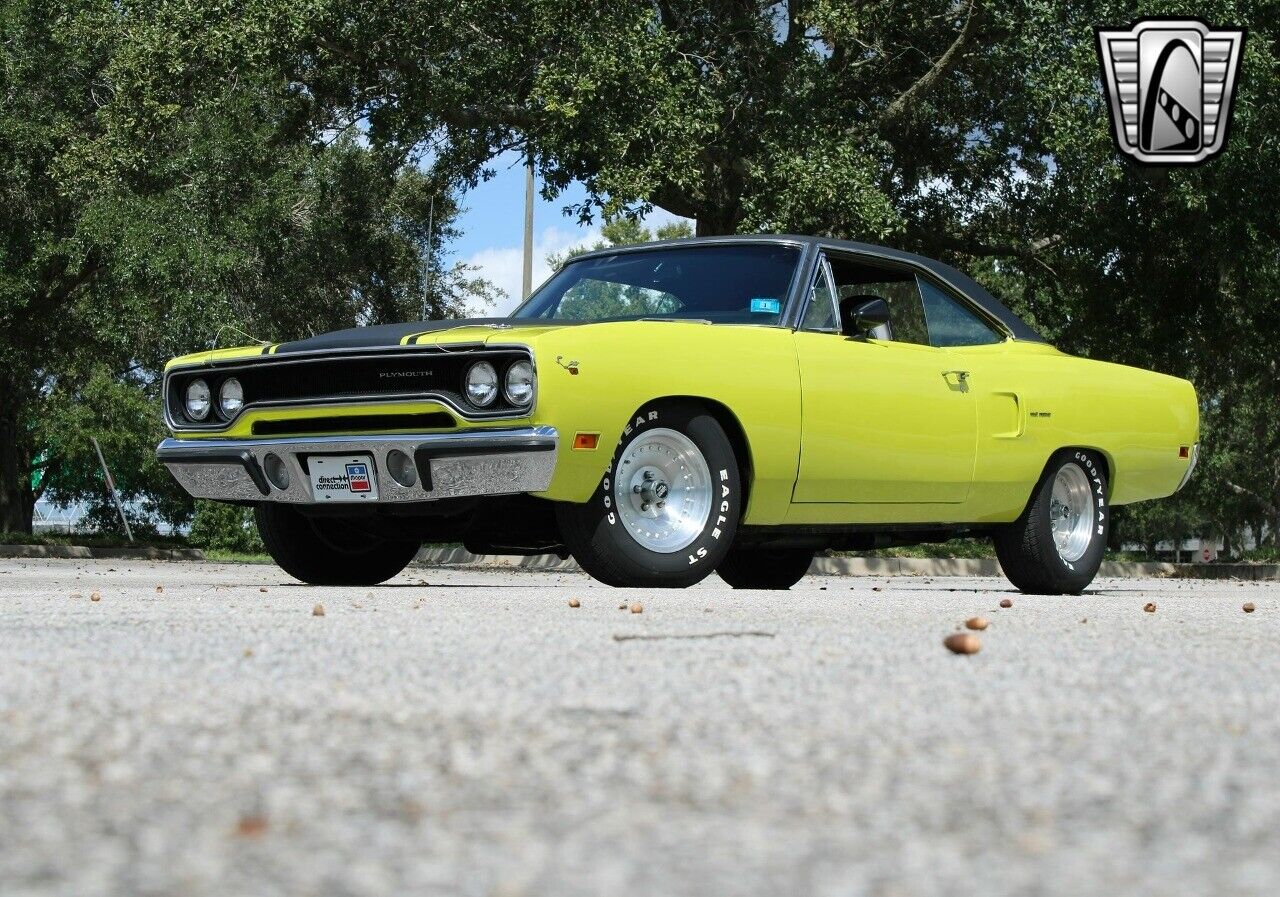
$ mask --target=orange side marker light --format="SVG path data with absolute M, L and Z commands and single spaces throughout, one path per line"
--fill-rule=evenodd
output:
M 573 447 L 576 450 L 593 450 L 597 448 L 599 436 L 599 433 L 585 433 L 579 432 L 574 436 Z
M 1179 458 L 1186 459 L 1190 457 L 1190 446 L 1186 445 L 1182 445 L 1179 449 Z

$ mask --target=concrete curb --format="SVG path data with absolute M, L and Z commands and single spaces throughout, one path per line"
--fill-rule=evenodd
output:
M 73 559 L 163 560 L 168 561 L 204 561 L 204 553 L 198 549 L 166 549 L 151 547 L 124 548 L 66 545 L 0 545 L 0 558 Z
M 965 558 L 948 559 L 902 558 L 817 557 L 810 569 L 811 574 L 834 576 L 1002 576 L 998 560 Z M 1157 577 L 1173 578 L 1271 580 L 1280 579 L 1280 564 L 1178 564 L 1158 562 L 1103 562 L 1098 576 L 1114 578 Z M 520 569 L 538 571 L 579 572 L 580 568 L 572 559 L 561 559 L 553 555 L 519 556 L 473 555 L 463 549 L 424 548 L 413 562 L 419 566 L 433 566 Z

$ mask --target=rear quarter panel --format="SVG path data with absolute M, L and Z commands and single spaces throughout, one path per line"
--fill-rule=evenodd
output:
M 1195 390 L 1189 381 L 1141 369 L 1071 356 L 1044 345 L 1010 343 L 956 351 L 972 367 L 979 420 L 979 441 L 971 515 L 973 521 L 1009 521 L 1021 513 L 1050 456 L 1064 447 L 1093 448 L 1105 457 L 1110 473 L 1110 503 L 1118 505 L 1167 496 L 1176 491 L 1191 461 L 1180 456 L 1180 449 L 1198 441 L 1198 409 Z

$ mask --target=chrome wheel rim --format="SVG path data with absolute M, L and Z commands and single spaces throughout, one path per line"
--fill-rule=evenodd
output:
M 641 435 L 627 447 L 616 469 L 613 498 L 622 524 L 631 537 L 645 549 L 658 553 L 674 553 L 690 545 L 703 530 L 709 517 L 713 500 L 713 485 L 710 470 L 700 450 L 686 435 L 672 429 L 656 428 Z
M 1094 526 L 1093 499 L 1088 478 L 1083 470 L 1075 464 L 1067 464 L 1057 472 L 1053 485 L 1050 504 L 1051 527 L 1056 549 L 1061 559 L 1069 564 L 1078 561 L 1087 551 L 1093 538 Z

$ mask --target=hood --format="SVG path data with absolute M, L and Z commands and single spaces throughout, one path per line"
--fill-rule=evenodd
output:
M 501 341 L 503 336 L 518 333 L 524 337 L 567 326 L 575 326 L 584 322 L 561 321 L 545 322 L 507 318 L 475 318 L 449 320 L 400 323 L 351 328 L 296 341 L 281 344 L 275 347 L 272 354 L 370 348 L 383 348 L 406 344 L 430 344 L 438 342 L 451 343 Z

